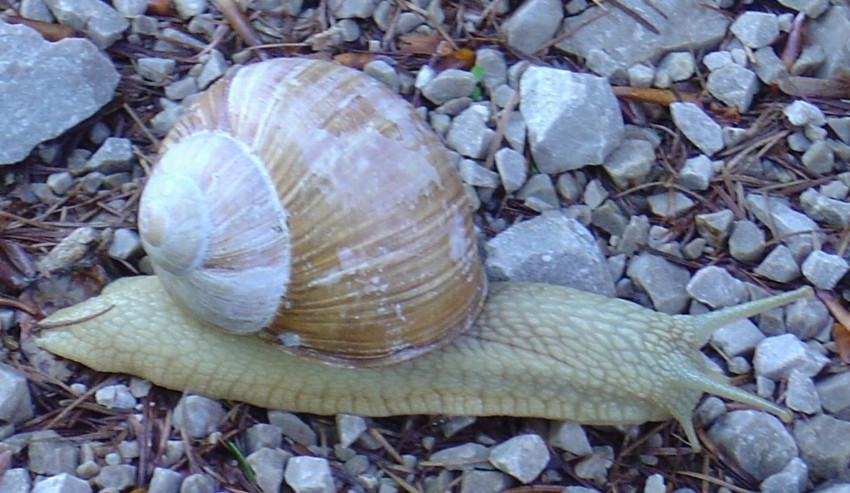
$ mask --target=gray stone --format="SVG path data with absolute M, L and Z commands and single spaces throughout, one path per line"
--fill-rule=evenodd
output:
M 671 191 L 650 195 L 647 199 L 650 211 L 657 216 L 664 218 L 674 218 L 690 210 L 694 205 L 694 201 L 690 199 L 687 195 L 677 191 Z
M 630 260 L 627 270 L 627 275 L 634 283 L 648 294 L 656 310 L 669 314 L 681 313 L 686 308 L 689 301 L 685 288 L 690 276 L 686 269 L 670 262 L 663 258 L 652 254 L 642 253 Z
M 123 491 L 136 483 L 136 467 L 129 464 L 115 464 L 113 465 L 107 465 L 102 468 L 97 476 L 93 478 L 93 482 L 103 490 L 112 491 Z
M 813 492 L 816 493 L 850 493 L 850 482 L 845 483 L 827 483 L 826 482 L 827 486 L 818 489 Z
M 337 430 L 340 445 L 347 448 L 351 446 L 368 428 L 366 421 L 363 417 L 349 414 L 336 414 L 336 420 Z
M 651 171 L 655 160 L 655 153 L 653 145 L 646 140 L 625 138 L 620 144 L 605 160 L 603 166 L 617 187 L 623 189 L 643 184 Z
M 111 99 L 119 78 L 109 58 L 98 50 L 90 41 L 77 38 L 68 38 L 52 43 L 46 42 L 34 29 L 21 25 L 10 25 L 0 21 L 0 36 L 3 40 L 3 48 L 0 52 L 0 67 L 15 67 L 12 71 L 6 70 L 0 81 L 0 113 L 8 116 L 0 125 L 0 164 L 14 163 L 25 158 L 36 144 L 58 136 L 91 115 Z
M 487 48 L 476 49 L 475 64 L 482 69 L 482 82 L 484 87 L 492 94 L 497 88 L 505 86 L 507 82 L 507 66 L 504 54 L 498 50 Z
M 826 120 L 827 124 L 844 144 L 850 144 L 850 117 L 831 117 Z
M 831 173 L 835 166 L 835 157 L 831 146 L 825 140 L 817 140 L 810 145 L 801 157 L 801 161 L 806 168 L 816 174 L 821 175 L 825 175 Z
M 91 493 L 91 486 L 85 481 L 79 478 L 72 476 L 67 473 L 63 473 L 47 478 L 41 481 L 33 488 L 32 493 Z
M 468 159 L 464 159 L 460 161 L 458 168 L 459 173 L 463 182 L 472 186 L 488 188 L 495 188 L 500 184 L 499 175 L 495 172 L 488 169 L 473 160 Z
M 797 448 L 790 434 L 776 417 L 760 411 L 744 410 L 731 412 L 719 418 L 708 430 L 708 435 L 721 451 L 733 459 L 741 468 L 760 481 L 783 470 L 790 460 L 797 455 Z
M 826 119 L 823 113 L 817 106 L 802 100 L 797 100 L 784 108 L 783 112 L 788 120 L 792 125 L 799 126 L 811 125 L 822 126 L 826 123 Z
M 162 467 L 156 467 L 153 471 L 150 482 L 148 486 L 147 493 L 178 493 L 183 477 L 179 472 Z
M 524 54 L 532 54 L 552 39 L 557 31 L 564 16 L 562 2 L 558 0 L 526 0 L 520 7 L 516 9 L 502 25 L 502 29 L 509 47 Z
M 759 86 L 758 78 L 755 72 L 736 64 L 730 64 L 714 71 L 709 74 L 706 87 L 711 94 L 728 105 L 736 107 L 742 113 L 747 111 Z
M 765 337 L 763 333 L 757 328 L 755 324 L 748 319 L 742 319 L 721 327 L 712 333 L 710 341 L 712 346 L 719 350 L 726 356 L 730 358 L 746 354 L 751 353 L 755 348 Z
M 378 3 L 377 0 L 330 0 L 328 3 L 329 12 L 333 13 L 334 17 L 338 19 L 345 18 L 357 18 L 366 19 L 372 16 Z
M 802 272 L 806 279 L 819 289 L 830 290 L 834 288 L 837 283 L 847 272 L 850 267 L 847 262 L 843 257 L 836 255 L 828 254 L 820 250 L 816 250 L 810 254 L 802 264 Z
M 95 399 L 97 403 L 109 409 L 133 409 L 137 404 L 137 400 L 131 393 L 128 387 L 123 384 L 117 384 L 101 387 L 95 394 Z
M 597 208 L 590 211 L 591 217 L 591 224 L 605 231 L 614 236 L 621 236 L 627 225 L 627 221 L 626 216 L 615 201 L 608 199 L 602 205 Z
M 75 443 L 69 442 L 64 442 L 52 439 L 39 440 L 35 439 L 27 446 L 28 460 L 28 467 L 30 471 L 37 474 L 52 475 L 63 473 L 73 474 L 79 463 L 79 448 Z
M 820 397 L 821 402 L 824 409 L 829 412 L 835 414 L 850 407 L 850 372 L 842 372 L 823 379 L 816 384 L 816 389 Z
M 797 457 L 793 457 L 781 471 L 766 478 L 760 485 L 760 491 L 763 493 L 803 493 L 806 489 L 808 482 L 808 468 L 803 460 Z
M 129 27 L 129 22 L 110 5 L 99 0 L 44 0 L 59 23 L 85 33 L 89 39 L 95 43 L 100 49 L 105 49 L 120 38 L 125 30 Z
M 147 2 L 144 0 L 114 0 L 112 3 L 114 8 L 123 16 L 131 19 L 144 14 L 147 10 Z
M 794 436 L 800 449 L 800 456 L 808 467 L 813 479 L 837 479 L 850 480 L 850 471 L 847 466 L 850 461 L 850 422 L 841 421 L 827 415 L 819 414 L 807 420 L 796 420 L 794 426 Z
M 207 10 L 208 6 L 207 0 L 174 0 L 174 7 L 177 13 L 180 18 L 186 20 L 203 13 Z
M 270 424 L 278 427 L 282 432 L 284 436 L 289 438 L 297 443 L 306 447 L 314 446 L 318 443 L 316 434 L 312 427 L 303 421 L 295 414 L 284 411 L 274 410 L 269 410 L 268 415 Z
M 341 19 L 336 21 L 331 29 L 333 29 L 341 35 L 343 42 L 355 42 L 360 38 L 362 31 L 358 22 L 352 19 Z M 364 73 L 365 71 L 365 65 L 364 67 Z
M 0 422 L 17 423 L 21 423 L 28 420 L 33 417 L 33 408 L 29 388 L 25 377 L 14 368 L 8 365 L 0 363 Z
M 559 49 L 586 58 L 591 69 L 602 76 L 613 76 L 625 79 L 625 70 L 638 63 L 655 61 L 670 51 L 699 52 L 719 44 L 726 34 L 729 22 L 722 12 L 697 0 L 656 0 L 650 3 L 639 0 L 623 0 L 624 9 L 592 6 L 579 15 L 566 18 L 561 32 L 571 32 L 571 35 L 556 45 Z M 637 17 L 657 28 L 659 34 L 655 34 L 638 22 Z
M 97 171 L 106 174 L 130 170 L 135 156 L 132 147 L 132 143 L 129 139 L 123 138 L 111 137 L 106 139 L 85 165 L 85 170 L 90 171 Z
M 785 334 L 777 336 L 769 337 L 760 342 L 756 349 L 753 364 L 757 375 L 765 377 L 775 381 L 786 378 L 795 370 L 806 376 L 815 376 L 828 362 L 828 358 L 810 349 L 793 334 Z
M 527 164 L 524 156 L 515 150 L 508 148 L 503 148 L 495 153 L 495 164 L 505 191 L 509 193 L 516 191 L 525 183 L 527 174 Z
M 789 282 L 799 277 L 801 273 L 800 269 L 789 248 L 784 245 L 779 245 L 772 250 L 753 271 L 757 274 L 779 282 Z
M 716 266 L 708 266 L 698 270 L 691 278 L 686 287 L 687 292 L 695 299 L 713 308 L 719 308 L 737 305 L 746 300 L 747 293 L 744 283 L 733 277 L 723 268 Z
M 651 86 L 655 78 L 655 70 L 651 67 L 644 64 L 636 64 L 630 67 L 629 67 L 627 72 L 629 84 L 632 87 L 646 88 Z
M 589 164 L 601 164 L 623 139 L 624 127 L 620 108 L 609 83 L 604 79 L 590 75 L 543 67 L 529 67 L 522 76 L 520 87 L 520 108 L 528 130 L 528 138 L 537 168 L 543 173 L 554 174 L 583 167 Z
M 682 248 L 682 254 L 687 258 L 693 260 L 700 258 L 708 245 L 707 241 L 703 238 L 695 238 L 685 244 Z
M 664 477 L 660 474 L 656 473 L 649 476 L 646 481 L 644 488 L 643 493 L 666 493 L 667 489 L 665 485 Z
M 756 50 L 753 54 L 753 63 L 752 68 L 763 83 L 767 84 L 771 84 L 788 75 L 787 69 L 785 65 L 776 53 L 773 48 L 768 46 Z
M 512 438 L 492 448 L 490 452 L 489 460 L 496 468 L 517 479 L 523 484 L 527 484 L 536 479 L 545 468 L 549 461 L 549 451 L 543 439 L 538 434 L 524 434 Z
M 820 78 L 829 79 L 850 68 L 850 50 L 847 50 L 845 41 L 850 37 L 850 7 L 837 5 L 829 8 L 825 14 L 814 20 L 806 23 L 805 45 L 818 47 L 822 49 L 825 59 L 818 69 L 815 75 Z
M 526 134 L 527 127 L 524 119 L 520 111 L 518 110 L 511 112 L 505 130 L 505 139 L 512 149 L 520 153 L 524 153 L 525 150 Z
M 37 20 L 49 23 L 52 23 L 56 20 L 48 8 L 44 0 L 23 0 L 20 2 L 19 13 L 22 17 L 29 19 Z
M 174 72 L 176 68 L 176 59 L 153 57 L 143 57 L 136 60 L 136 65 L 138 73 L 148 80 L 159 83 L 166 81 Z
M 848 192 L 850 192 L 850 188 L 846 184 L 839 180 L 834 180 L 819 186 L 819 192 L 826 197 L 838 200 L 845 200 L 848 196 Z
M 800 195 L 800 204 L 802 208 L 808 216 L 829 226 L 838 227 L 844 227 L 850 225 L 850 203 L 844 200 L 839 200 L 825 196 L 813 189 L 809 188 Z
M 695 215 L 695 225 L 700 236 L 706 239 L 709 244 L 720 249 L 725 244 L 733 225 L 734 217 L 734 213 L 727 209 L 715 212 Z
M 681 130 L 685 137 L 709 157 L 724 147 L 722 128 L 696 105 L 692 103 L 683 103 L 677 102 L 670 105 L 671 116 L 676 126 Z
M 474 76 L 470 72 L 456 69 L 448 69 L 435 76 L 422 90 L 422 95 L 435 104 L 440 105 L 452 99 L 469 96 L 476 84 Z
M 280 428 L 271 424 L 259 423 L 247 429 L 244 436 L 245 442 L 245 453 L 250 454 L 264 448 L 273 449 L 281 447 L 282 443 L 282 432 Z
M 218 429 L 226 413 L 220 402 L 197 395 L 183 395 L 174 410 L 172 424 L 174 428 L 183 432 L 190 438 L 203 438 Z
M 788 382 L 785 399 L 785 404 L 791 409 L 802 413 L 813 414 L 820 411 L 821 407 L 821 403 L 813 381 L 809 376 L 805 375 L 798 371 L 792 370 L 788 378 Z
M 210 84 L 225 74 L 230 65 L 219 50 L 212 50 L 202 58 L 201 69 L 196 78 L 197 87 L 201 90 L 206 89 Z
M 460 491 L 462 493 L 500 493 L 507 490 L 512 486 L 513 482 L 510 477 L 498 471 L 488 471 L 472 470 L 463 474 Z
M 522 187 L 516 194 L 517 198 L 524 200 L 524 205 L 539 212 L 555 209 L 559 207 L 558 197 L 550 176 L 545 174 L 537 174 L 530 177 Z
M 579 424 L 571 421 L 562 421 L 560 422 L 552 422 L 550 425 L 549 443 L 554 447 L 564 450 L 580 457 L 592 454 L 592 449 L 583 427 Z
M 263 448 L 247 456 L 246 460 L 253 470 L 255 474 L 257 486 L 261 489 L 263 493 L 279 493 L 283 481 L 284 471 L 284 465 L 290 457 L 289 453 L 277 448 Z
M 500 108 L 504 108 L 508 106 L 514 98 L 518 98 L 518 91 L 506 84 L 503 84 L 494 89 L 491 94 L 491 101 L 496 104 Z
M 614 463 L 614 452 L 612 447 L 609 446 L 593 447 L 593 454 L 583 459 L 574 465 L 575 474 L 580 478 L 591 480 L 599 484 L 605 484 L 607 481 L 607 474 L 608 470 Z
M 585 204 L 592 209 L 595 209 L 602 205 L 608 197 L 609 193 L 599 179 L 592 179 L 586 186 L 581 198 Z
M 119 228 L 113 233 L 113 237 L 107 252 L 110 257 L 117 259 L 128 259 L 141 252 L 142 248 L 141 242 L 138 233 L 132 230 L 124 228 Z
M 454 119 L 447 135 L 447 145 L 462 155 L 475 159 L 483 159 L 486 155 L 495 131 L 487 127 L 488 114 L 486 109 L 478 105 L 473 105 L 464 111 Z
M 779 3 L 794 10 L 805 13 L 807 17 L 814 19 L 818 17 L 826 11 L 829 6 L 829 0 L 779 0 Z
M 336 491 L 330 467 L 326 459 L 318 457 L 299 456 L 290 458 L 287 462 L 285 469 L 284 476 L 286 483 L 297 493 L 335 493 Z
M 661 88 L 666 88 L 671 86 L 673 82 L 677 82 L 686 80 L 692 76 L 696 67 L 696 62 L 692 53 L 688 52 L 673 52 L 664 56 L 659 64 L 654 77 L 654 86 Z
M 731 54 L 727 51 L 715 51 L 708 53 L 703 57 L 702 62 L 711 72 L 725 66 L 734 63 Z
M 441 429 L 445 437 L 450 438 L 460 431 L 465 429 L 475 423 L 478 419 L 474 416 L 452 416 L 443 421 L 441 425 Z
M 176 101 L 182 100 L 192 95 L 197 93 L 199 89 L 195 78 L 190 76 L 175 81 L 169 84 L 165 88 L 165 94 L 168 99 Z
M 490 455 L 490 449 L 484 445 L 469 442 L 458 446 L 447 448 L 431 454 L 427 461 L 439 464 L 444 468 L 450 470 L 470 470 L 476 468 L 489 468 L 488 459 Z
M 793 210 L 785 199 L 777 197 L 760 195 L 755 193 L 748 193 L 746 197 L 746 207 L 756 218 L 770 229 L 774 237 L 782 239 L 791 250 L 795 258 L 802 260 L 811 250 L 812 242 L 820 241 L 812 237 L 819 228 L 813 220 L 804 214 Z
M 754 222 L 747 220 L 735 221 L 732 228 L 732 232 L 728 240 L 728 246 L 730 255 L 737 260 L 744 262 L 750 262 L 755 260 L 763 254 L 765 246 L 765 237 L 764 233 Z
M 777 15 L 761 12 L 751 11 L 747 11 L 740 14 L 730 27 L 730 31 L 735 35 L 737 39 L 747 46 L 754 49 L 764 47 L 770 45 L 776 40 L 779 35 L 779 25 Z
M 7 469 L 3 475 L 0 475 L 0 491 L 7 493 L 30 493 L 31 485 L 31 480 L 29 474 L 25 468 L 13 468 L 11 469 Z
M 824 328 L 831 324 L 832 320 L 826 307 L 818 298 L 815 297 L 806 299 L 800 299 L 785 307 L 785 324 L 789 332 L 794 334 L 802 340 L 805 340 L 816 337 Z
M 545 282 L 562 285 L 610 296 L 614 294 L 614 285 L 604 257 L 593 237 L 587 229 L 577 221 L 557 211 L 547 211 L 537 217 L 510 227 L 490 240 L 485 247 L 487 252 L 486 269 L 492 279 L 499 280 Z
M 679 172 L 677 182 L 683 186 L 691 190 L 706 190 L 709 186 L 715 174 L 715 168 L 723 162 L 712 161 L 706 156 L 702 154 L 686 160 L 684 165 Z
M 650 227 L 648 218 L 644 215 L 638 216 L 631 216 L 627 225 L 623 231 L 619 243 L 617 244 L 616 251 L 631 257 L 641 246 L 646 244 L 648 240 L 649 227 Z
M 186 477 L 181 484 L 180 493 L 214 493 L 216 490 L 216 482 L 214 477 L 201 473 L 195 473 Z
M 400 77 L 393 66 L 383 60 L 373 60 L 366 64 L 363 69 L 363 72 L 385 84 L 392 92 L 399 92 L 401 85 Z

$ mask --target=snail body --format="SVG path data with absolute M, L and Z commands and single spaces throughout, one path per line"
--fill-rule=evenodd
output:
M 164 387 L 275 408 L 322 414 L 348 413 L 372 416 L 407 414 L 504 415 L 566 419 L 589 424 L 635 423 L 674 418 L 681 423 L 691 446 L 700 449 L 690 415 L 703 393 L 710 392 L 790 419 L 790 412 L 725 382 L 709 369 L 699 349 L 720 326 L 811 294 L 809 287 L 698 316 L 665 315 L 626 301 L 547 284 L 510 282 L 487 285 L 477 255 L 466 198 L 445 149 L 404 102 L 361 74 L 320 61 L 276 60 L 250 66 L 216 84 L 165 140 L 161 158 L 146 188 L 139 211 L 140 232 L 158 275 L 116 280 L 99 296 L 45 318 L 37 341 L 50 351 L 101 371 L 136 374 Z M 234 225 L 236 234 L 190 236 L 196 231 L 214 232 L 217 220 Z M 198 301 L 187 287 L 210 282 L 211 301 Z M 234 181 L 253 184 L 230 196 L 212 185 Z M 277 120 L 305 125 L 296 133 L 317 141 L 307 144 Z M 369 256 L 380 252 L 387 260 L 375 271 L 366 266 Z M 224 220 L 196 206 L 212 202 L 210 209 L 236 214 Z M 235 296 L 228 290 L 234 281 L 246 282 L 248 290 Z M 210 168 L 183 162 L 192 157 L 217 163 Z M 232 166 L 242 170 L 236 178 L 220 179 Z M 193 272 L 209 266 L 219 279 Z M 358 180 L 336 177 L 337 173 L 366 175 Z M 313 323 L 303 334 L 295 325 L 303 320 Z M 351 231 L 356 219 L 367 223 L 360 232 Z M 343 240 L 326 246 L 338 231 Z M 327 288 L 326 299 L 310 297 Z M 387 105 L 369 103 L 376 99 L 393 100 Z M 413 169 L 412 176 L 397 173 L 397 169 Z M 247 236 L 247 249 L 235 241 Z

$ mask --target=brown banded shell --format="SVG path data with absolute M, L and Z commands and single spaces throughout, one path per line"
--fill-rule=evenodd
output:
M 184 307 L 206 321 L 231 331 L 255 333 L 294 352 L 342 364 L 377 365 L 403 360 L 448 342 L 472 323 L 486 295 L 486 282 L 477 252 L 468 203 L 454 165 L 443 145 L 408 103 L 360 72 L 327 62 L 302 59 L 278 59 L 245 67 L 214 84 L 177 124 L 163 143 L 160 160 L 150 177 L 140 204 L 139 227 L 146 249 L 165 288 Z

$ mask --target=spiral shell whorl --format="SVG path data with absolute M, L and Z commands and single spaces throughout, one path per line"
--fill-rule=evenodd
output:
M 163 145 L 166 155 L 199 133 L 226 134 L 262 164 L 284 210 L 291 240 L 291 277 L 274 318 L 259 335 L 299 354 L 331 362 L 371 366 L 389 364 L 448 343 L 471 324 L 483 304 L 486 288 L 466 198 L 453 162 L 441 142 L 411 106 L 377 82 L 359 72 L 329 63 L 312 60 L 282 59 L 245 67 L 214 85 L 173 129 Z M 230 185 L 251 194 L 250 189 L 235 181 Z M 216 225 L 221 219 L 211 214 L 211 222 Z
M 222 132 L 201 131 L 188 136 L 172 146 L 156 166 L 144 190 L 139 211 L 139 230 L 145 248 L 164 287 L 182 306 L 208 322 L 236 333 L 254 333 L 271 323 L 290 280 L 290 241 L 285 212 L 262 165 L 244 145 Z

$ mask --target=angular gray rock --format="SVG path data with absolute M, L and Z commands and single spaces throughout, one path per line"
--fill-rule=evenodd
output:
M 284 477 L 287 484 L 297 493 L 335 493 L 336 489 L 330 467 L 327 459 L 317 457 L 299 456 L 290 458 L 287 462 L 284 473 Z
M 120 38 L 123 33 L 129 26 L 129 22 L 110 5 L 99 0 L 44 0 L 48 7 L 59 22 L 76 30 L 84 32 L 99 48 L 105 49 Z
M 472 93 L 475 83 L 474 77 L 470 72 L 456 69 L 449 69 L 442 72 L 435 77 L 422 89 L 422 95 L 435 104 L 440 105 L 452 99 L 468 96 Z
M 580 223 L 558 211 L 548 211 L 535 218 L 513 225 L 486 243 L 487 259 L 485 263 L 488 274 L 494 279 L 501 280 L 544 282 L 572 287 L 609 296 L 615 295 L 614 283 L 604 257 L 590 232 Z
M 831 7 L 820 17 L 806 24 L 806 37 L 805 46 L 819 46 L 827 57 L 817 70 L 816 76 L 820 78 L 831 78 L 850 67 L 850 51 L 846 50 L 845 42 L 850 36 L 850 6 L 836 5 Z
M 844 227 L 850 225 L 850 203 L 845 200 L 840 200 L 828 197 L 811 188 L 803 192 L 800 196 L 800 205 L 808 216 L 829 226 L 838 227 Z
M 844 410 L 850 408 L 850 372 L 844 372 L 825 378 L 816 384 L 816 389 L 820 397 L 821 402 L 825 410 L 834 414 Z
M 67 473 L 63 473 L 45 479 L 37 484 L 33 489 L 31 493 L 91 493 L 92 489 L 90 485 L 85 481 L 79 478 L 73 476 Z
M 4 422 L 9 423 L 20 423 L 30 419 L 33 415 L 33 408 L 31 400 L 31 396 L 26 379 L 21 373 L 11 366 L 0 363 L 0 423 Z
M 681 313 L 687 306 L 689 299 L 685 287 L 690 277 L 689 272 L 684 268 L 674 264 L 659 256 L 646 253 L 642 253 L 631 260 L 627 269 L 627 275 L 634 283 L 648 294 L 656 310 L 669 314 Z
M 751 48 L 755 49 L 770 45 L 775 41 L 779 34 L 779 24 L 777 16 L 769 13 L 752 11 L 743 12 L 730 26 L 730 31 L 745 45 Z
M 708 430 L 708 435 L 721 451 L 734 459 L 737 464 L 759 481 L 781 471 L 797 454 L 797 447 L 791 435 L 777 418 L 761 411 L 745 410 L 731 412 L 719 418 Z
M 651 171 L 655 160 L 655 151 L 653 145 L 646 140 L 625 138 L 621 143 L 605 160 L 603 167 L 619 189 L 624 189 L 642 184 Z
M 808 483 L 808 467 L 800 458 L 796 457 L 790 460 L 783 470 L 766 478 L 759 486 L 762 493 L 803 493 Z
M 779 336 L 769 337 L 760 342 L 756 348 L 753 364 L 757 376 L 762 376 L 775 381 L 789 376 L 792 371 L 797 371 L 806 376 L 814 376 L 829 362 L 828 358 L 812 350 L 801 341 L 794 334 L 784 334 Z
M 670 105 L 671 114 L 673 121 L 686 138 L 709 157 L 724 147 L 722 128 L 701 109 L 693 103 L 683 103 L 677 102 Z
M 182 430 L 189 438 L 202 438 L 217 430 L 226 413 L 220 402 L 198 395 L 184 395 L 180 400 L 174 410 L 172 424 L 175 429 Z
M 816 222 L 804 214 L 793 210 L 784 199 L 776 197 L 751 193 L 746 195 L 746 207 L 761 223 L 770 228 L 775 238 L 782 238 L 789 247 L 796 258 L 801 259 L 811 251 L 812 236 L 819 227 Z
M 492 448 L 490 452 L 489 461 L 498 469 L 514 477 L 524 484 L 531 482 L 544 470 L 549 461 L 549 451 L 546 444 L 540 436 L 532 433 L 516 436 Z
M 793 432 L 800 450 L 800 456 L 808 467 L 811 475 L 815 479 L 837 479 L 850 480 L 850 470 L 847 465 L 850 461 L 850 422 L 838 420 L 825 414 L 819 414 L 807 420 L 796 420 Z
M 838 255 L 829 254 L 820 250 L 816 250 L 809 255 L 803 263 L 801 267 L 801 271 L 806 279 L 819 289 L 830 290 L 834 288 L 837 283 L 847 272 L 850 267 L 845 259 Z
M 0 121 L 0 165 L 14 163 L 24 159 L 38 143 L 54 138 L 91 115 L 111 99 L 119 77 L 109 58 L 98 50 L 90 41 L 77 38 L 69 38 L 53 43 L 46 42 L 34 29 L 21 25 L 10 25 L 0 21 L 0 36 L 3 40 L 3 48 L 0 52 L 0 67 L 14 67 L 14 70 L 4 70 L 4 76 L 0 78 L 0 113 L 7 116 Z
M 623 139 L 624 127 L 621 111 L 610 85 L 605 79 L 591 75 L 544 67 L 529 67 L 521 77 L 520 90 L 520 110 L 527 125 L 528 137 L 535 163 L 541 172 L 551 174 L 577 169 L 590 164 L 601 164 Z
M 736 64 L 729 64 L 709 73 L 706 87 L 711 94 L 728 105 L 736 107 L 742 113 L 747 111 L 759 87 L 758 77 L 755 72 Z
M 673 51 L 698 52 L 717 45 L 725 37 L 729 22 L 722 12 L 699 0 L 655 0 L 651 3 L 640 0 L 620 0 L 622 4 L 632 12 L 626 12 L 624 8 L 590 7 L 580 15 L 566 18 L 561 32 L 572 32 L 571 36 L 556 45 L 559 49 L 585 58 L 590 68 L 598 74 L 626 80 L 626 70 L 637 63 L 657 61 L 665 53 Z M 638 17 L 651 24 L 657 31 L 657 35 L 634 18 Z M 681 26 L 689 26 L 686 30 Z
M 784 245 L 779 245 L 772 250 L 754 270 L 755 273 L 779 282 L 788 282 L 800 277 L 800 268 L 793 256 L 791 250 Z
M 507 20 L 503 23 L 502 27 L 508 46 L 524 54 L 530 54 L 537 50 L 552 39 L 560 25 L 564 15 L 562 2 L 558 0 L 526 0 L 520 7 L 515 10 Z
M 743 282 L 735 278 L 724 269 L 717 266 L 707 266 L 695 272 L 686 286 L 687 293 L 695 299 L 713 308 L 719 308 L 737 305 L 746 300 L 747 292 Z

